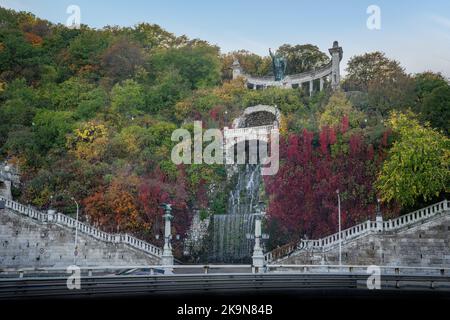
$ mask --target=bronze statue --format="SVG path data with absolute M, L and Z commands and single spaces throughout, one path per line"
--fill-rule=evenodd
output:
M 276 53 L 272 53 L 271 49 L 269 47 L 269 52 L 272 59 L 273 71 L 275 77 L 275 81 L 280 81 L 284 78 L 287 66 L 286 59 L 277 52 Z

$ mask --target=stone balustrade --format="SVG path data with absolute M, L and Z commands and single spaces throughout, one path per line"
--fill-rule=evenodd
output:
M 267 125 L 263 126 L 248 127 L 242 128 L 234 128 L 230 129 L 227 127 L 224 128 L 224 135 L 225 139 L 229 139 L 237 137 L 241 137 L 246 136 L 244 137 L 253 136 L 262 136 L 266 137 L 270 134 L 271 130 L 275 128 L 275 126 L 273 125 Z
M 143 251 L 148 254 L 160 257 L 162 256 L 162 249 L 132 236 L 128 234 L 113 234 L 102 231 L 96 228 L 72 218 L 53 210 L 48 210 L 48 214 L 11 200 L 1 197 L 0 198 L 1 201 L 5 201 L 5 207 L 14 211 L 20 213 L 40 222 L 45 223 L 52 223 L 74 229 L 77 227 L 79 232 L 105 242 L 116 243 L 123 243 L 135 249 Z
M 450 213 L 450 201 L 446 200 L 440 202 L 401 216 L 396 218 L 383 221 L 374 221 L 368 220 L 352 227 L 341 231 L 342 245 L 349 241 L 375 233 L 379 233 L 395 231 L 404 228 L 410 228 L 434 216 L 446 213 Z M 289 247 L 284 250 L 284 256 L 281 256 L 276 249 L 265 254 L 265 260 L 269 263 L 285 257 L 297 251 L 305 250 L 309 250 L 318 252 L 322 252 L 330 250 L 339 245 L 339 232 L 320 239 L 314 240 L 302 240 L 295 246 L 290 245 Z

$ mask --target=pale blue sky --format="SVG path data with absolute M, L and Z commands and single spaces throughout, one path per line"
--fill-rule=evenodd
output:
M 309 43 L 318 45 L 320 49 L 326 52 L 334 40 L 338 40 L 344 50 L 344 64 L 353 55 L 376 50 L 384 51 L 389 57 L 399 60 L 408 72 L 414 73 L 429 70 L 441 72 L 450 78 L 450 0 L 398 0 L 394 1 L 382 0 L 271 0 L 225 0 L 221 1 L 211 0 L 129 0 L 125 1 L 99 0 L 0 0 L 0 5 L 17 10 L 29 11 L 53 22 L 65 23 L 68 16 L 65 9 L 73 3 L 81 8 L 81 23 L 98 28 L 109 25 L 131 26 L 139 22 L 155 23 L 178 35 L 185 34 L 192 38 L 200 38 L 220 46 L 223 52 L 240 49 L 246 49 L 265 56 L 269 47 L 275 48 L 284 43 L 298 44 Z M 378 5 L 381 10 L 381 30 L 369 30 L 366 26 L 366 21 L 369 16 L 366 12 L 368 5 Z

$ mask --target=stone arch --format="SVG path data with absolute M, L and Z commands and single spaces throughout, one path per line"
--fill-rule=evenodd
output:
M 246 108 L 241 116 L 233 121 L 233 128 L 244 128 L 269 125 L 274 125 L 279 126 L 281 116 L 280 112 L 276 106 L 262 105 L 257 105 L 250 107 Z

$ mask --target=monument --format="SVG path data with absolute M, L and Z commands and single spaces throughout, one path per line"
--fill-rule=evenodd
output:
M 269 52 L 272 59 L 273 76 L 256 77 L 245 73 L 242 69 L 238 60 L 235 60 L 232 65 L 232 70 L 233 80 L 240 77 L 244 78 L 247 87 L 254 90 L 263 89 L 270 87 L 291 88 L 304 88 L 311 95 L 316 91 L 322 91 L 328 82 L 332 90 L 338 90 L 340 81 L 340 65 L 343 55 L 342 47 L 340 47 L 338 41 L 334 41 L 332 48 L 329 49 L 330 56 L 330 62 L 320 67 L 297 74 L 286 75 L 287 60 L 278 53 L 273 53 L 270 49 Z
M 279 54 L 278 51 L 274 54 L 269 47 L 269 53 L 272 59 L 273 72 L 275 79 L 275 81 L 279 81 L 283 80 L 285 75 L 287 64 L 286 58 Z

